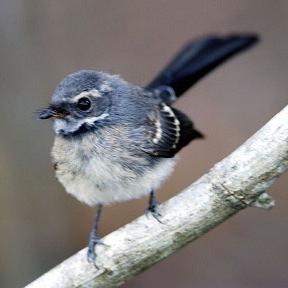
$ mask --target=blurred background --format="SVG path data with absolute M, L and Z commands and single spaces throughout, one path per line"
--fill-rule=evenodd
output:
M 208 170 L 217 162 L 234 150 L 287 104 L 288 76 L 288 2 L 284 0 L 181 0 L 177 1 L 159 0 L 134 1 L 130 0 L 114 1 L 71 0 L 55 1 L 29 1 L 1 0 L 0 5 L 0 91 L 1 95 L 0 116 L 1 137 L 0 150 L 0 287 L 22 287 L 86 245 L 88 234 L 94 215 L 94 209 L 85 206 L 69 196 L 55 179 L 49 155 L 54 136 L 49 121 L 37 121 L 35 115 L 37 109 L 46 105 L 57 83 L 67 74 L 82 68 L 91 68 L 115 73 L 134 83 L 144 86 L 188 39 L 211 33 L 246 32 L 258 32 L 262 39 L 260 45 L 233 59 L 204 79 L 181 99 L 176 106 L 190 115 L 198 127 L 208 137 L 203 141 L 197 141 L 181 152 L 181 158 L 176 171 L 159 193 L 159 200 L 164 201 L 177 193 Z M 288 177 L 284 174 L 271 189 L 277 205 L 271 212 L 250 208 L 235 216 L 179 252 L 126 283 L 123 287 L 198 287 L 234 287 L 288 287 L 288 262 Z M 146 207 L 147 199 L 109 206 L 104 210 L 100 231 L 103 236 L 142 214 Z

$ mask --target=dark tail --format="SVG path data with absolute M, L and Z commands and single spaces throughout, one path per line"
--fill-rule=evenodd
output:
M 214 36 L 210 36 L 198 39 L 188 43 L 151 83 L 146 87 L 149 89 L 156 89 L 161 86 L 167 86 L 173 88 L 177 98 L 179 97 L 187 90 L 208 73 L 227 60 L 238 53 L 247 49 L 257 43 L 258 39 L 257 35 L 251 34 L 233 34 L 225 37 Z

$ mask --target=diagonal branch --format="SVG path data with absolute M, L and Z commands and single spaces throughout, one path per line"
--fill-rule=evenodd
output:
M 96 251 L 98 256 L 97 261 L 98 270 L 86 260 L 86 248 L 71 257 L 27 286 L 26 288 L 44 288 L 99 287 L 118 287 L 130 278 L 168 256 L 183 246 L 194 240 L 242 209 L 254 203 L 260 195 L 266 191 L 280 175 L 288 169 L 288 105 L 254 135 L 230 155 L 216 165 L 206 174 L 182 192 L 161 205 L 160 209 L 162 224 L 157 221 L 152 217 L 148 218 L 143 216 L 108 235 L 103 240 L 108 246 L 98 246 Z

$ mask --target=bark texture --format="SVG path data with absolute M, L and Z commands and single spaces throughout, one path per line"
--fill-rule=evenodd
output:
M 160 209 L 162 224 L 151 217 L 142 216 L 130 223 L 106 236 L 103 240 L 107 246 L 99 245 L 96 249 L 98 270 L 91 264 L 87 263 L 86 256 L 86 248 L 69 258 L 27 286 L 27 288 L 44 288 L 106 287 L 118 287 L 130 278 L 153 265 L 194 240 L 242 209 L 250 205 L 270 207 L 271 199 L 264 197 L 266 191 L 280 175 L 288 169 L 288 105 L 254 135 L 230 155 L 218 163 L 206 174 L 179 194 L 161 205 Z

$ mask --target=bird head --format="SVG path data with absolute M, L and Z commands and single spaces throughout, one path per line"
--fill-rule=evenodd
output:
M 101 124 L 104 121 L 109 121 L 109 112 L 111 105 L 111 100 L 113 92 L 122 80 L 117 76 L 91 70 L 82 70 L 69 75 L 64 78 L 56 88 L 49 106 L 39 111 L 39 119 L 54 119 L 54 129 L 56 134 L 68 135 L 76 132 L 83 131 Z

